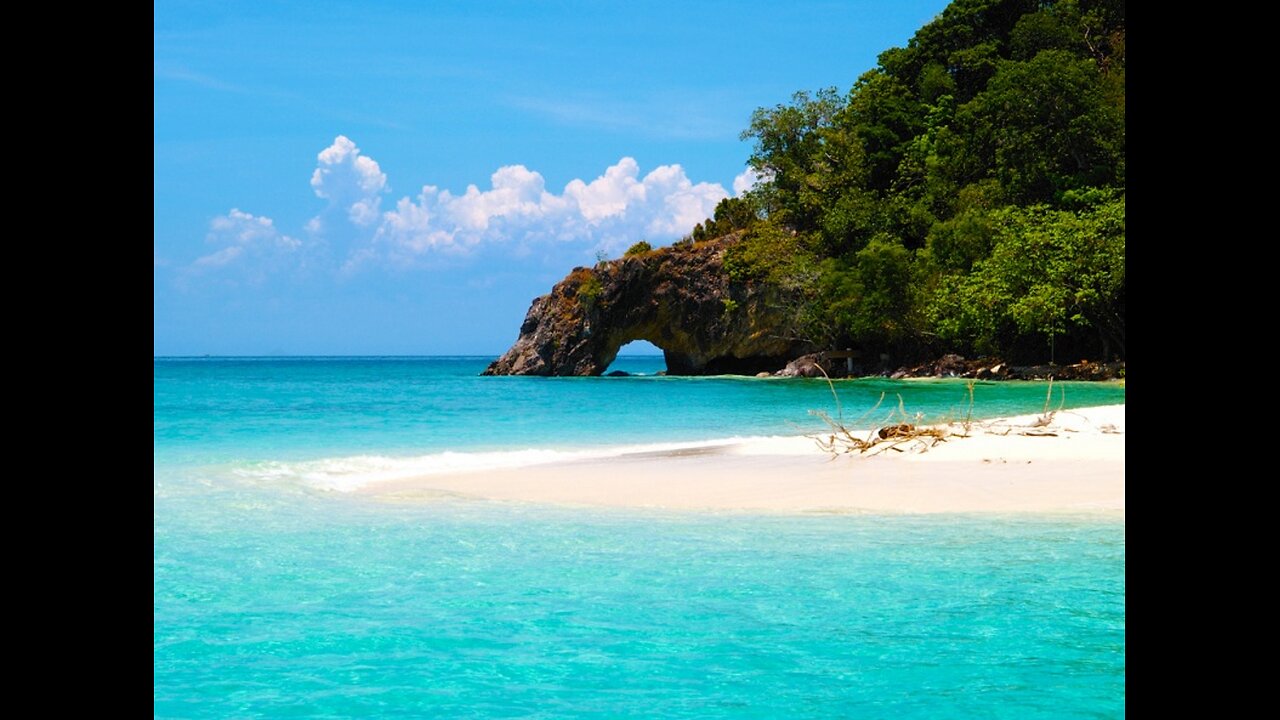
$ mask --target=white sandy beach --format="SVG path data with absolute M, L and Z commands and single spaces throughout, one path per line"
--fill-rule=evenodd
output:
M 1099 513 L 1122 516 L 1125 508 L 1125 405 L 1116 405 L 1057 412 L 1050 427 L 1036 427 L 1037 415 L 974 423 L 967 437 L 952 437 L 924 452 L 885 452 L 872 456 L 853 454 L 832 458 L 807 437 L 772 438 L 670 451 L 545 464 L 528 467 L 440 474 L 376 483 L 358 492 L 388 501 L 413 501 L 449 497 L 564 505 L 787 513 L 968 513 L 972 512 Z

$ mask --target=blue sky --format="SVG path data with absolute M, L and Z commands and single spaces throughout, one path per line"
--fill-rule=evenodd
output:
M 719 3 L 595 2 L 157 2 L 154 6 L 153 352 L 158 355 L 385 354 L 498 354 L 513 341 L 530 302 L 576 265 L 590 265 L 600 251 L 614 257 L 637 239 L 663 245 L 688 232 L 718 201 L 751 183 L 743 173 L 750 146 L 738 137 L 756 107 L 784 103 L 795 90 L 835 86 L 844 91 L 888 47 L 900 45 L 947 4 L 940 1 L 740 2 Z

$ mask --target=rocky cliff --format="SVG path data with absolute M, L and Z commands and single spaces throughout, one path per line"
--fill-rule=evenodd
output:
M 608 368 L 621 346 L 635 339 L 646 340 L 663 349 L 669 374 L 688 375 L 771 372 L 779 370 L 791 359 L 812 349 L 792 333 L 796 302 L 775 286 L 731 282 L 723 267 L 724 251 L 737 240 L 731 236 L 708 242 L 664 248 L 599 264 L 594 269 L 576 268 L 547 295 L 534 299 L 515 344 L 485 370 L 485 375 L 599 375 Z

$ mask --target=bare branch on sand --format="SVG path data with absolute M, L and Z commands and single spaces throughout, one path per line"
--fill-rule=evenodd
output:
M 998 435 L 1015 434 L 1028 437 L 1058 437 L 1061 432 L 1077 432 L 1054 422 L 1065 406 L 1065 389 L 1060 384 L 1060 401 L 1056 409 L 1050 410 L 1054 387 L 1052 377 L 1049 382 L 1043 412 L 1029 423 L 1014 424 L 1004 419 L 985 423 L 973 421 L 974 381 L 967 382 L 968 405 L 964 418 L 927 425 L 918 424 L 923 414 L 908 415 L 900 393 L 896 408 L 878 422 L 871 420 L 883 404 L 886 397 L 884 393 L 872 407 L 856 419 L 846 422 L 843 416 L 843 408 L 834 384 L 824 373 L 837 409 L 834 417 L 824 411 L 809 411 L 827 425 L 828 431 L 812 438 L 820 449 L 834 456 L 849 454 L 875 455 L 886 452 L 926 452 L 940 443 L 971 436 L 975 429 L 985 434 Z M 1118 432 L 1113 428 L 1101 427 L 1100 432 Z

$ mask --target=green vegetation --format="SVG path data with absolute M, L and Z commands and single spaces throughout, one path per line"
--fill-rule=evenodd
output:
M 725 267 L 733 283 L 773 283 L 804 299 L 798 312 L 808 338 L 825 347 L 854 346 L 903 358 L 944 352 L 997 353 L 1015 361 L 1066 358 L 1123 356 L 1125 336 L 1125 14 L 1122 0 L 957 0 L 902 48 L 891 49 L 843 95 L 832 89 L 796 94 L 788 104 L 756 110 L 743 137 L 755 142 L 750 164 L 767 181 L 741 198 L 727 199 L 685 241 L 695 243 L 732 233 L 741 239 L 726 252 Z
M 603 291 L 603 287 L 600 278 L 594 271 L 584 268 L 576 268 L 567 279 L 576 284 L 576 296 L 588 308 L 592 307 Z
M 624 253 L 624 257 L 628 257 L 645 254 L 653 250 L 652 245 L 646 241 L 641 240 L 629 247 Z

